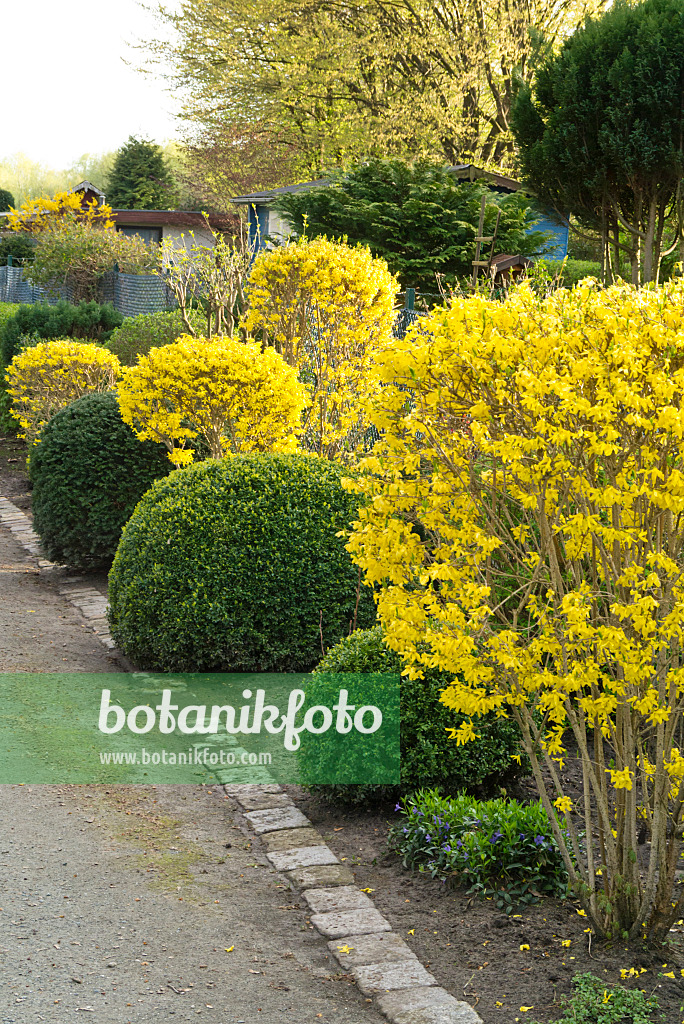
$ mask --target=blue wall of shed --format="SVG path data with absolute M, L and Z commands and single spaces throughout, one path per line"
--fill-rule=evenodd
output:
M 562 260 L 567 256 L 569 232 L 568 226 L 559 221 L 552 212 L 541 215 L 538 221 L 531 230 L 544 232 L 553 236 L 547 243 L 542 257 L 551 260 Z

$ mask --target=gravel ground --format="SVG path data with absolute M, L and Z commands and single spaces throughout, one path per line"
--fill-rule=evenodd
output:
M 130 787 L 0 785 L 0 1024 L 24 1024 L 44 1020 L 56 1024 L 89 1018 L 101 1024 L 204 1020 L 213 1024 L 380 1024 L 382 1019 L 328 954 L 325 941 L 315 934 L 296 895 L 266 861 L 260 840 L 252 840 L 222 790 L 198 786 Z M 79 617 L 36 570 L 7 532 L 0 529 L 0 671 L 115 671 L 117 666 Z

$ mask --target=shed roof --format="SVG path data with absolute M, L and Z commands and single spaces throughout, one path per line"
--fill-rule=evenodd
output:
M 525 187 L 522 183 L 516 180 L 484 169 L 470 163 L 451 165 L 446 169 L 451 172 L 460 180 L 468 180 L 473 181 L 484 178 L 493 188 L 504 191 L 511 192 L 519 191 Z M 316 180 L 254 192 L 235 197 L 231 201 L 236 205 L 245 205 L 260 204 L 267 205 L 281 195 L 305 191 L 330 184 L 332 178 L 324 178 Z
M 167 226 L 174 226 L 192 228 L 198 228 L 206 227 L 207 220 L 201 212 L 185 210 L 131 210 L 113 209 L 112 214 L 113 219 L 117 225 L 141 227 L 152 226 L 160 227 Z M 225 214 L 208 214 L 209 227 L 221 230 L 228 230 L 235 227 L 237 215 Z
M 76 192 L 85 192 L 90 191 L 104 199 L 105 197 L 105 193 L 87 179 L 67 190 L 70 194 Z

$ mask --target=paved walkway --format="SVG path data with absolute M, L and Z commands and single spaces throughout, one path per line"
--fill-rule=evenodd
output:
M 266 859 L 265 851 L 219 787 L 96 787 L 0 786 L 0 1024 L 24 1024 L 44 1020 L 54 1024 L 90 1019 L 105 1024 L 204 1020 L 212 1024 L 378 1024 L 383 1018 L 329 954 L 325 940 L 313 929 L 298 897 Z M 0 671 L 116 671 L 117 665 L 74 608 L 45 582 L 16 540 L 0 528 Z

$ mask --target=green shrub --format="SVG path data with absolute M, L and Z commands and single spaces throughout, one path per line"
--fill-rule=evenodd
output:
M 35 239 L 31 234 L 23 232 L 14 232 L 0 238 L 0 266 L 4 266 L 8 264 L 8 256 L 12 256 L 13 264 L 19 266 L 26 262 L 31 261 L 35 255 L 36 243 Z
M 188 333 L 179 311 L 163 311 L 124 318 L 123 324 L 114 331 L 107 342 L 107 346 L 119 359 L 123 365 L 134 365 L 139 355 L 146 355 L 152 347 L 163 346 L 172 343 L 180 336 Z M 207 321 L 204 314 L 197 310 L 188 310 L 188 318 L 197 335 L 202 335 L 207 330 Z
M 601 263 L 592 261 L 567 259 L 565 261 L 555 260 L 539 261 L 540 266 L 542 263 L 551 275 L 561 274 L 561 287 L 570 289 L 581 280 L 587 277 L 593 277 L 601 281 Z
M 410 792 L 421 786 L 438 787 L 449 792 L 479 788 L 489 792 L 498 784 L 529 770 L 529 762 L 522 751 L 518 726 L 511 720 L 489 715 L 477 721 L 479 739 L 460 746 L 448 738 L 447 730 L 458 726 L 465 720 L 439 702 L 440 694 L 450 679 L 438 672 L 427 671 L 422 680 L 401 679 L 401 764 L 402 792 Z M 384 645 L 381 626 L 367 630 L 358 630 L 342 640 L 321 660 L 314 673 L 352 672 L 357 673 L 401 673 L 401 661 Z M 376 785 L 358 786 L 314 786 L 309 787 L 330 800 L 343 803 L 363 803 L 381 800 L 398 795 L 396 788 Z M 521 756 L 521 764 L 512 759 Z
M 9 210 L 9 208 L 15 206 L 15 202 L 13 194 L 8 190 L 0 187 L 0 212 L 5 212 Z
M 20 305 L 14 316 L 5 321 L 0 330 L 0 356 L 4 365 L 9 365 L 12 359 L 22 348 L 26 338 L 33 337 L 43 340 L 59 338 L 71 338 L 93 340 L 101 343 L 107 340 L 111 332 L 122 323 L 123 318 L 111 304 L 101 305 L 96 302 L 81 302 L 78 306 L 63 300 L 54 305 L 44 304 Z
M 358 573 L 337 532 L 347 528 L 356 511 L 358 501 L 341 487 L 342 468 L 316 456 L 275 454 L 238 456 L 204 462 L 172 473 L 166 480 L 158 481 L 143 498 L 124 530 L 110 576 L 111 630 L 119 646 L 142 667 L 172 671 L 295 671 L 311 669 L 318 658 L 322 643 L 330 646 L 349 630 L 357 599 Z M 360 589 L 358 616 L 361 625 L 368 625 L 375 617 L 370 593 Z
M 32 452 L 30 462 L 30 477 L 33 484 L 33 502 L 34 524 L 47 557 L 56 562 L 84 569 L 97 568 L 111 564 L 123 527 L 142 495 L 156 479 L 168 473 L 170 467 L 164 446 L 150 441 L 141 442 L 121 418 L 115 393 L 110 392 L 85 395 L 54 415 L 42 430 L 39 442 Z
M 7 384 L 5 380 L 5 367 L 0 358 L 0 436 L 15 436 L 19 428 L 19 423 L 10 411 L 12 402 L 7 390 Z M 16 314 L 20 307 L 19 303 L 8 303 L 0 302 L 0 338 L 5 323 Z
M 542 895 L 565 897 L 568 891 L 568 875 L 542 803 L 523 805 L 514 800 L 499 799 L 482 802 L 463 794 L 455 798 L 441 797 L 435 790 L 420 790 L 396 807 L 401 813 L 401 820 L 391 828 L 388 839 L 388 848 L 402 857 L 405 866 L 428 872 L 435 878 L 452 880 L 468 887 L 468 893 L 493 897 L 498 907 L 509 913 L 515 903 L 535 903 Z
M 659 1007 L 657 997 L 638 990 L 631 990 L 619 985 L 607 987 L 606 980 L 585 972 L 572 978 L 571 983 L 574 990 L 572 997 L 561 996 L 562 1017 L 553 1019 L 549 1024 L 655 1024 L 658 1020 L 664 1022 L 666 1017 L 659 1013 L 655 1016 Z

